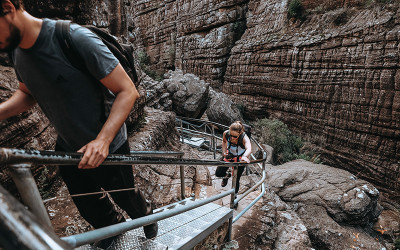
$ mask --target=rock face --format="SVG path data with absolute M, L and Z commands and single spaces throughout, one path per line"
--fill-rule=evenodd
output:
M 319 14 L 310 14 L 304 22 L 287 19 L 288 1 L 267 0 L 269 1 L 250 1 L 248 7 L 246 31 L 231 51 L 223 84 L 223 91 L 239 102 L 244 102 L 247 109 L 245 113 L 249 117 L 258 117 L 262 116 L 277 117 L 287 123 L 291 128 L 307 137 L 311 137 L 320 144 L 324 151 L 322 156 L 326 164 L 336 167 L 342 167 L 375 184 L 384 191 L 391 193 L 392 198 L 399 199 L 400 188 L 399 149 L 400 104 L 398 34 L 399 29 L 398 6 L 394 5 L 381 8 L 350 9 L 337 9 Z M 321 6 L 329 1 L 307 1 L 308 5 Z
M 398 78 L 398 4 L 366 8 L 356 7 L 365 4 L 361 1 L 303 1 L 305 7 L 310 13 L 303 22 L 287 18 L 288 1 L 267 0 L 263 1 L 194 1 L 140 1 L 133 5 L 131 15 L 135 16 L 136 45 L 147 52 L 154 67 L 181 68 L 184 73 L 192 73 L 211 83 L 213 87 L 219 88 L 246 107 L 245 114 L 247 118 L 264 117 L 278 117 L 298 132 L 320 144 L 324 151 L 322 156 L 327 164 L 334 166 L 338 165 L 376 184 L 395 198 L 399 196 L 399 135 L 400 100 Z
M 55 0 L 43 0 L 39 1 L 31 0 L 24 0 L 24 6 L 27 11 L 33 15 L 39 17 L 57 18 L 68 19 L 80 24 L 91 24 L 100 27 L 108 28 L 113 35 L 119 36 L 128 34 L 128 28 L 133 29 L 129 25 L 127 20 L 126 7 L 130 2 L 122 0 L 102 1 L 101 2 L 92 0 L 81 1 Z
M 237 39 L 239 39 L 245 28 L 245 16 L 248 0 L 208 0 L 204 1 L 190 0 L 156 0 L 152 1 L 136 1 L 132 5 L 130 14 L 135 26 L 134 33 L 136 40 L 137 47 L 142 48 L 150 57 L 154 70 L 178 68 L 196 75 L 215 86 L 221 86 L 230 50 Z

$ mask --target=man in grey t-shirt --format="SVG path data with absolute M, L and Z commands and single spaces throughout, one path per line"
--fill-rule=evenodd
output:
M 58 134 L 56 150 L 82 152 L 83 156 L 78 166 L 60 167 L 60 172 L 71 194 L 96 192 L 103 188 L 107 190 L 127 188 L 134 189 L 132 166 L 114 166 L 110 167 L 100 166 L 109 153 L 128 154 L 129 150 L 124 122 L 139 95 L 133 83 L 119 62 L 99 38 L 87 29 L 75 24 L 70 29 L 72 43 L 76 45 L 77 51 L 84 60 L 88 73 L 80 71 L 72 65 L 65 56 L 55 36 L 55 21 L 48 19 L 38 19 L 23 10 L 18 0 L 0 0 L 0 50 L 12 52 L 15 69 L 19 83 L 19 87 L 10 99 L 0 104 L 0 121 L 28 110 L 37 102 L 54 126 Z M 115 211 L 107 197 L 93 196 L 73 197 L 74 201 L 83 217 L 96 228 L 121 222 L 125 219 Z M 111 194 L 116 203 L 127 212 L 131 218 L 136 218 L 152 213 L 151 209 L 140 192 L 135 190 Z M 146 237 L 153 238 L 158 233 L 156 224 L 144 226 Z M 104 104 L 111 103 L 111 107 Z

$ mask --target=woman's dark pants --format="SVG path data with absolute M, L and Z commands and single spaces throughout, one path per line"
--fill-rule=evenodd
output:
M 239 166 L 238 169 L 237 179 L 236 184 L 235 193 L 238 193 L 239 189 L 239 182 L 243 172 L 245 168 L 245 166 Z M 226 173 L 229 167 L 224 167 L 218 166 L 220 167 L 217 167 L 215 174 L 218 177 L 225 177 L 226 175 Z

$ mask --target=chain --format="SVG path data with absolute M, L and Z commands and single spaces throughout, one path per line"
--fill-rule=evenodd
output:
M 127 188 L 123 189 L 107 190 L 101 191 L 86 193 L 84 193 L 68 195 L 62 195 L 50 198 L 43 201 L 44 203 L 48 202 L 52 200 L 64 198 L 73 197 L 77 197 L 93 195 L 109 193 L 118 192 L 120 192 L 133 190 L 136 188 Z M 177 183 L 173 184 L 157 184 L 160 186 L 169 186 L 180 185 L 180 183 Z M 185 182 L 185 184 L 190 184 L 193 182 Z

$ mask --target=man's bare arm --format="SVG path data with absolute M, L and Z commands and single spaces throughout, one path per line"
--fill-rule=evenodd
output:
M 0 105 L 0 120 L 3 120 L 8 118 L 19 114 L 30 109 L 36 102 L 25 85 L 25 84 L 21 83 L 20 82 L 19 87 L 9 99 L 4 102 L 3 101 Z
M 79 168 L 96 168 L 101 164 L 108 155 L 109 151 L 109 146 L 127 118 L 136 100 L 140 96 L 132 81 L 126 73 L 120 63 L 111 73 L 101 80 L 102 84 L 115 94 L 116 98 L 112 106 L 109 116 L 102 129 L 95 140 L 92 141 L 80 149 L 78 152 L 83 152 L 84 155 L 79 165 Z

